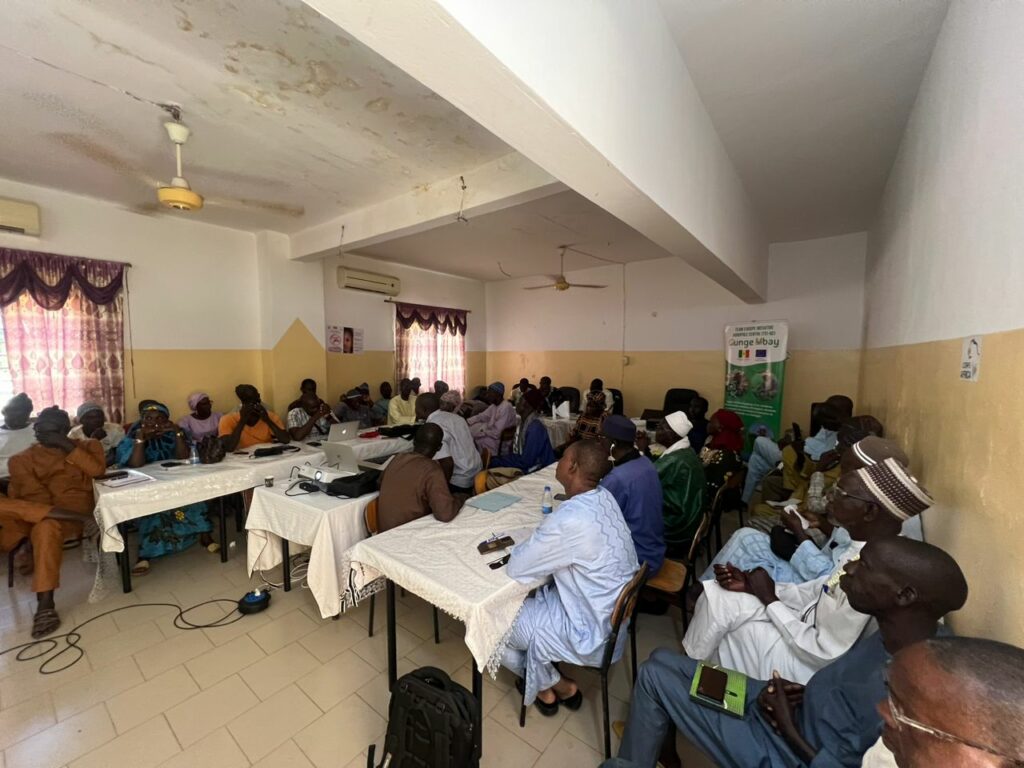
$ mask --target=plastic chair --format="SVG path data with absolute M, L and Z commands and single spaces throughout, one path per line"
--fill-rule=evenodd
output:
M 609 390 L 613 396 L 612 413 L 615 415 L 624 415 L 624 399 L 621 390 L 612 388 Z
M 603 719 L 604 751 L 605 760 L 611 758 L 611 743 L 609 713 L 608 676 L 618 638 L 624 622 L 634 623 L 638 595 L 647 575 L 647 564 L 643 563 L 632 578 L 622 589 L 611 614 L 611 629 L 605 644 L 601 664 L 597 668 L 601 676 Z M 636 657 L 635 634 L 631 633 L 631 653 L 633 665 L 634 683 L 636 675 Z M 526 705 L 521 703 L 520 716 L 520 727 L 525 727 Z
M 378 512 L 379 510 L 378 499 L 373 499 L 367 505 L 364 511 L 364 523 L 367 531 L 370 536 L 376 535 L 379 531 L 378 520 Z M 375 608 L 375 594 L 370 596 L 368 637 L 373 637 Z M 434 640 L 435 644 L 440 644 L 439 629 L 439 616 L 437 607 L 432 605 L 433 615 L 433 622 Z
M 696 581 L 697 571 L 696 563 L 702 543 L 705 547 L 709 538 L 711 523 L 711 512 L 707 511 L 704 515 L 695 533 L 685 562 L 666 559 L 657 573 L 647 580 L 645 587 L 663 594 L 670 602 L 678 606 L 681 610 L 684 633 L 688 626 L 688 618 L 686 606 L 686 590 Z M 710 561 L 710 552 L 707 557 Z
M 686 411 L 688 405 L 694 398 L 699 396 L 697 390 L 681 388 L 668 389 L 665 395 L 663 409 L 664 414 L 670 414 L 676 411 Z
M 499 437 L 498 450 L 498 456 L 513 452 L 511 451 L 514 444 L 516 432 L 516 427 L 509 427 L 502 431 Z M 507 450 L 503 450 L 503 446 L 507 444 L 508 448 Z
M 484 469 L 477 473 L 474 479 L 474 492 L 478 495 L 487 491 L 488 470 Z

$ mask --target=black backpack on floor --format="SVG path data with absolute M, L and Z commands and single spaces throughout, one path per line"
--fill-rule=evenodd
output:
M 480 760 L 480 734 L 476 732 L 479 704 L 467 689 L 455 682 L 443 671 L 432 667 L 422 667 L 399 678 L 391 695 L 387 730 L 383 748 L 383 758 L 377 768 L 477 768 Z M 367 763 L 368 768 L 374 768 L 375 745 L 370 745 Z

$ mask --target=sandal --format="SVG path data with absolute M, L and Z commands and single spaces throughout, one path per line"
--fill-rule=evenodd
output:
M 218 553 L 221 549 L 220 545 L 216 542 L 212 542 L 206 545 L 206 550 L 211 553 Z
M 32 639 L 39 639 L 51 634 L 59 628 L 61 624 L 61 620 L 55 609 L 49 608 L 38 610 L 34 617 L 31 635 Z
M 139 559 L 131 571 L 132 576 L 145 576 L 150 570 L 150 562 L 145 559 Z

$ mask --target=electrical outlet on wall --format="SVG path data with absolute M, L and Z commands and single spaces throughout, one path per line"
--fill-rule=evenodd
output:
M 622 358 L 622 365 L 627 367 L 630 363 L 630 357 L 627 355 L 623 355 Z

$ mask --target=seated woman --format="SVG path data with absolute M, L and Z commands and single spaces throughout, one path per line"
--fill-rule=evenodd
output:
M 188 403 L 190 414 L 180 419 L 179 424 L 186 432 L 192 441 L 197 443 L 209 436 L 217 436 L 219 425 L 222 414 L 212 412 L 212 401 L 207 393 L 199 392 L 189 396 Z
M 77 425 L 71 429 L 68 435 L 69 439 L 94 439 L 100 441 L 106 457 L 106 462 L 108 466 L 114 463 L 116 458 L 116 448 L 125 435 L 123 427 L 119 424 L 106 421 L 105 413 L 100 405 L 90 402 L 82 404 L 77 411 Z
M 578 418 L 564 445 L 559 447 L 559 453 L 563 452 L 569 445 L 580 440 L 590 440 L 599 439 L 601 435 L 601 429 L 606 413 L 606 396 L 604 390 L 590 390 L 586 395 L 586 403 L 583 411 Z
M 744 442 L 742 418 L 734 412 L 722 408 L 713 414 L 707 423 L 708 437 L 703 447 L 697 446 L 704 469 L 705 478 L 709 499 L 713 499 L 726 480 L 726 474 L 737 472 L 743 465 L 741 454 Z
M 144 517 L 138 520 L 139 540 L 139 559 L 131 572 L 135 575 L 143 575 L 149 572 L 150 559 L 187 549 L 198 540 L 212 552 L 220 548 L 213 543 L 210 534 L 212 527 L 206 516 L 206 503 L 198 503 Z M 188 459 L 189 447 L 184 431 L 169 419 L 169 411 L 166 406 L 155 401 L 147 401 L 138 421 L 131 426 L 127 435 L 117 447 L 117 463 L 127 467 L 138 467 L 151 462 Z

